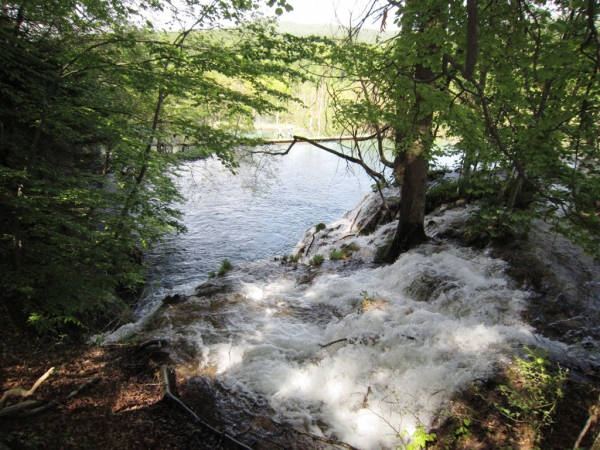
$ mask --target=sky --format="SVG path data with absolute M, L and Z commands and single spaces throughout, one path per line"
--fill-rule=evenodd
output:
M 382 5 L 383 0 L 287 0 L 294 9 L 290 12 L 284 12 L 278 19 L 282 21 L 310 24 L 327 24 L 349 26 L 352 19 L 352 25 L 356 25 L 374 3 Z M 166 11 L 162 13 L 151 13 L 150 17 L 158 28 L 179 29 L 194 22 L 193 15 L 184 20 L 182 24 L 172 20 L 170 14 Z M 370 18 L 362 27 L 369 28 L 379 29 L 381 25 L 380 18 L 375 22 Z M 268 8 L 265 1 L 260 11 L 269 16 L 275 16 L 275 7 Z M 172 0 L 172 4 L 177 5 L 179 0 Z
M 373 0 L 288 0 L 289 4 L 293 6 L 294 10 L 292 12 L 283 14 L 279 19 L 285 21 L 310 24 L 336 24 L 348 25 L 351 19 L 355 22 L 364 15 L 365 11 L 373 2 Z M 367 24 L 368 27 L 379 28 L 380 24 L 374 24 L 370 20 Z

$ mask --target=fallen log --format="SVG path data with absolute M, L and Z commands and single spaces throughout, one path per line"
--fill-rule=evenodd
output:
M 163 366 L 160 371 L 161 386 L 163 393 L 163 398 L 170 400 L 190 415 L 199 423 L 211 431 L 228 440 L 241 448 L 248 450 L 252 450 L 252 448 L 238 441 L 231 436 L 215 428 L 203 421 L 186 405 L 179 398 L 172 394 L 169 377 L 171 369 L 165 366 Z

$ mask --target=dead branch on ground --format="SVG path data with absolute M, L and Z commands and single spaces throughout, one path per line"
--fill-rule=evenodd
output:
M 57 406 L 61 403 L 56 399 L 46 403 L 33 400 L 26 400 L 11 406 L 0 408 L 0 418 L 32 416 L 48 410 Z M 50 374 L 55 369 L 52 368 L 37 381 L 29 391 L 25 391 L 22 388 L 12 389 L 4 394 L 3 400 L 11 396 L 17 396 L 26 397 L 25 394 L 30 393 L 26 396 L 32 395 L 39 386 Z M 95 376 L 83 383 L 75 390 L 70 393 L 66 398 L 67 401 L 78 395 L 81 391 L 98 383 L 102 378 L 98 376 Z M 26 393 L 7 395 L 10 391 L 17 392 L 23 391 Z
M 34 394 L 37 389 L 50 375 L 54 371 L 54 367 L 52 367 L 43 375 L 35 382 L 31 389 L 27 390 L 21 388 L 17 388 L 11 389 L 5 392 L 0 400 L 0 408 L 3 408 L 7 400 L 12 397 L 20 397 L 25 398 L 29 397 Z
M 248 450 L 252 450 L 250 447 L 238 441 L 231 436 L 215 428 L 203 421 L 186 405 L 179 398 L 172 394 L 169 377 L 170 368 L 163 366 L 160 371 L 161 386 L 163 391 L 163 398 L 170 400 L 194 418 L 194 420 L 213 432 L 224 438 L 225 438 L 239 447 Z

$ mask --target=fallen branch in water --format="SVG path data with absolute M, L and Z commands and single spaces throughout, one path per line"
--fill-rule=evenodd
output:
M 252 450 L 252 448 L 238 441 L 224 432 L 220 431 L 203 421 L 186 405 L 179 398 L 172 394 L 169 378 L 169 373 L 170 369 L 165 366 L 161 368 L 160 373 L 161 384 L 163 392 L 163 398 L 167 399 L 173 402 L 189 414 L 199 423 L 211 431 L 219 435 L 223 438 L 225 438 L 239 447 L 248 450 Z
M 37 380 L 30 390 L 26 390 L 22 388 L 17 388 L 11 389 L 5 392 L 0 400 L 0 408 L 3 408 L 7 400 L 12 397 L 19 397 L 26 398 L 34 394 L 37 389 L 50 375 L 54 371 L 54 367 L 52 367 L 43 375 Z
M 321 344 L 318 345 L 322 348 L 325 348 L 334 344 L 345 341 L 349 341 L 348 340 L 347 338 L 342 338 L 328 343 L 323 345 Z

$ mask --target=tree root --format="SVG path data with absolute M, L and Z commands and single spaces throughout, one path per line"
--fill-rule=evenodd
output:
M 194 418 L 194 420 L 213 432 L 226 439 L 243 449 L 252 450 L 252 448 L 238 441 L 234 438 L 224 432 L 220 431 L 203 421 L 186 405 L 179 398 L 172 394 L 169 378 L 170 369 L 164 365 L 160 371 L 161 386 L 163 391 L 163 398 L 170 400 Z

